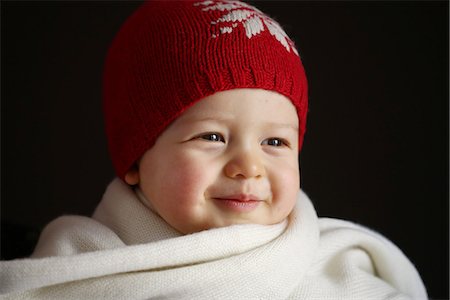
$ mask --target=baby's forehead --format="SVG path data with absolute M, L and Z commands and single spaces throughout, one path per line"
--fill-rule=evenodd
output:
M 186 110 L 177 118 L 179 123 L 211 122 L 222 123 L 227 123 L 235 121 L 239 121 L 244 124 L 257 122 L 280 127 L 289 127 L 298 131 L 299 118 L 295 107 L 288 98 L 278 93 L 271 91 L 259 89 L 234 89 L 215 93 L 198 101 Z

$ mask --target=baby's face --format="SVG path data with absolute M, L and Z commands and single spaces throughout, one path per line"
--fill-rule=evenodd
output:
M 186 111 L 160 135 L 154 146 L 145 153 L 139 163 L 139 169 L 134 175 L 142 191 L 155 210 L 163 219 L 180 232 L 186 234 L 212 228 L 246 223 L 265 224 L 274 224 L 283 220 L 293 209 L 300 184 L 298 158 L 298 118 L 295 108 L 287 98 L 277 93 L 259 89 L 236 89 L 217 93 L 200 101 Z M 129 172 L 126 178 L 133 178 Z

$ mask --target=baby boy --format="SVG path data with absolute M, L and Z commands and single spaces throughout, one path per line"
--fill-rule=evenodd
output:
M 310 200 L 300 189 L 299 156 L 305 131 L 307 106 L 307 81 L 298 51 L 279 24 L 255 8 L 239 1 L 148 1 L 126 21 L 113 42 L 106 59 L 104 75 L 104 114 L 110 153 L 118 177 L 109 186 L 93 217 L 66 216 L 53 221 L 43 232 L 32 258 L 1 263 L 2 292 L 4 298 L 125 299 L 171 298 L 204 299 L 426 299 L 426 292 L 417 271 L 400 250 L 379 234 L 352 223 L 330 219 L 318 219 Z

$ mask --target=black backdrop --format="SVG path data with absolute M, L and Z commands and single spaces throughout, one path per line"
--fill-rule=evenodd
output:
M 375 229 L 394 241 L 416 265 L 423 278 L 432 298 L 448 298 L 448 2 L 354 2 L 252 1 L 255 5 L 279 21 L 297 44 L 307 72 L 310 86 L 310 111 L 304 149 L 301 155 L 302 187 L 310 195 L 320 215 L 349 219 Z M 2 260 L 29 255 L 43 225 L 61 214 L 90 214 L 98 202 L 113 173 L 107 153 L 101 114 L 101 73 L 105 52 L 119 26 L 140 2 L 103 1 L 99 2 L 44 2 L 2 1 L 1 56 L 2 87 L 1 110 L 1 174 Z

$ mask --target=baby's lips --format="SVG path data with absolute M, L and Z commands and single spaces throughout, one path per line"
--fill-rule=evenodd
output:
M 214 197 L 215 199 L 232 200 L 245 202 L 246 201 L 263 201 L 264 197 L 260 197 L 253 194 L 239 193 L 235 194 L 225 195 L 222 196 Z

